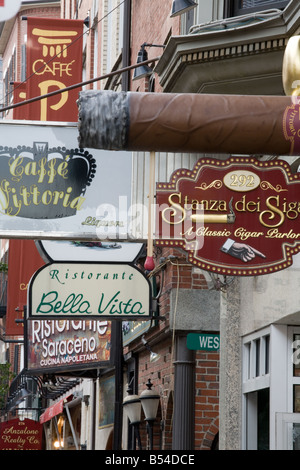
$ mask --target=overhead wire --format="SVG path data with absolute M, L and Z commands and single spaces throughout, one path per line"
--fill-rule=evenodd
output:
M 61 93 L 65 92 L 96 82 L 125 72 L 141 66 L 150 63 L 158 61 L 161 57 L 156 57 L 143 62 L 126 67 L 117 70 L 101 76 L 69 86 L 43 95 L 34 97 L 27 100 L 0 108 L 0 113 L 5 111 L 29 104 L 33 102 L 37 101 L 57 95 Z

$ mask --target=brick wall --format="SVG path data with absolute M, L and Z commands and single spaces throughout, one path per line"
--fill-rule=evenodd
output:
M 21 45 L 25 43 L 27 28 L 27 22 L 21 18 L 24 17 L 55 17 L 60 18 L 60 6 L 54 6 L 50 7 L 30 8 L 24 10 L 17 16 L 14 24 L 3 55 L 3 78 L 10 64 L 13 52 L 16 51 L 15 77 L 14 81 L 21 81 Z M 5 117 L 8 119 L 12 119 L 13 111 L 11 110 L 6 113 Z M 12 93 L 9 97 L 9 101 L 13 101 Z M 4 90 L 4 97 L 8 92 L 8 90 Z
M 219 353 L 209 353 L 196 351 L 195 384 L 195 450 L 211 450 L 219 429 Z M 149 361 L 149 351 L 139 353 L 139 394 L 146 388 L 146 384 L 149 378 L 153 384 L 153 388 L 159 392 L 161 399 L 156 421 L 155 428 L 156 432 L 155 449 L 159 449 L 159 438 L 161 439 L 162 449 L 169 450 L 172 448 L 173 397 L 173 382 L 174 378 L 173 359 L 173 350 L 172 340 L 171 338 L 152 347 L 154 351 L 160 354 L 160 360 L 152 364 Z M 145 426 L 141 424 L 141 433 L 144 449 L 147 442 L 147 438 Z M 160 437 L 159 430 L 161 420 L 163 423 L 163 432 Z
M 195 450 L 210 450 L 214 441 L 215 436 L 218 432 L 219 404 L 219 353 L 209 353 L 197 351 L 196 358 L 196 375 L 195 398 Z
M 137 56 L 141 45 L 145 43 L 157 44 L 161 45 L 166 43 L 170 35 L 178 35 L 179 31 L 180 21 L 179 17 L 174 18 L 170 18 L 170 13 L 172 4 L 172 0 L 132 0 L 132 47 L 131 64 L 136 63 Z M 132 91 L 148 91 L 148 78 L 131 82 Z M 161 55 L 163 49 L 155 47 L 147 48 L 148 58 L 150 59 Z M 156 92 L 162 91 L 157 79 L 156 78 L 155 89 Z
M 159 315 L 164 318 L 159 321 L 157 326 L 149 331 L 145 336 L 154 352 L 159 353 L 161 357 L 156 363 L 150 364 L 149 359 L 149 353 L 146 349 L 142 349 L 139 354 L 139 394 L 146 388 L 145 384 L 150 378 L 154 388 L 160 393 L 161 399 L 156 425 L 156 445 L 159 446 L 159 423 L 162 419 L 164 426 L 164 430 L 161 436 L 162 449 L 172 450 L 173 399 L 174 385 L 174 339 L 173 332 L 169 330 L 168 320 L 170 311 L 170 292 L 178 287 L 184 289 L 207 289 L 207 284 L 202 272 L 186 262 L 186 257 L 184 253 L 175 249 L 164 249 L 156 253 L 156 264 L 162 263 L 165 259 L 164 286 L 159 301 Z M 218 432 L 219 421 L 219 353 L 214 353 L 195 351 L 195 450 L 211 450 Z M 146 446 L 147 436 L 144 428 L 143 440 Z M 166 339 L 161 339 L 164 333 Z
M 145 349 L 139 355 L 139 389 L 138 394 L 140 395 L 143 390 L 147 389 L 146 384 L 149 378 L 153 386 L 152 388 L 158 392 L 161 398 L 158 410 L 157 417 L 154 427 L 154 450 L 158 450 L 162 444 L 164 449 L 171 441 L 171 434 L 172 412 L 169 405 L 170 399 L 172 402 L 173 380 L 172 342 L 171 338 L 168 337 L 167 339 L 158 343 L 152 347 L 153 351 L 159 353 L 160 357 L 158 361 L 154 363 L 150 363 L 149 358 L 149 351 Z M 141 423 L 141 436 L 143 444 L 143 449 L 150 445 L 147 437 L 145 425 Z M 164 431 L 162 434 L 160 430 L 163 422 Z M 143 423 L 144 417 L 141 418 Z
M 207 289 L 207 283 L 204 276 L 200 270 L 194 267 L 186 261 L 186 254 L 179 250 L 174 249 L 170 248 L 164 248 L 162 252 L 162 257 L 168 260 L 167 268 L 165 274 L 165 278 L 164 285 L 166 290 L 179 287 L 181 289 Z

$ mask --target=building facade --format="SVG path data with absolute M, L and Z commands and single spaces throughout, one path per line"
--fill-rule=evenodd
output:
M 44 393 L 43 411 L 63 401 L 63 413 L 45 421 L 46 448 L 53 448 L 57 435 L 67 431 L 69 448 L 106 449 L 134 448 L 137 442 L 122 403 L 129 392 L 141 396 L 149 379 L 159 396 L 158 408 L 153 427 L 155 449 L 197 451 L 202 450 L 298 449 L 299 386 L 298 360 L 294 353 L 299 334 L 299 255 L 294 257 L 292 266 L 276 273 L 249 277 L 221 276 L 191 265 L 185 252 L 172 248 L 162 248 L 154 244 L 155 267 L 149 271 L 145 268 L 146 248 L 137 262 L 151 282 L 156 316 L 149 322 L 124 322 L 122 328 L 123 350 L 114 368 L 97 370 L 94 376 L 86 378 L 72 378 L 61 384 L 59 378 L 46 383 L 53 392 L 51 401 Z M 209 0 L 178 16 L 170 17 L 172 1 L 125 0 L 64 0 L 47 4 L 47 13 L 61 18 L 85 20 L 82 81 L 89 81 L 84 89 L 161 93 L 186 93 L 228 95 L 284 95 L 282 80 L 282 67 L 284 52 L 289 38 L 298 34 L 300 25 L 300 8 L 296 0 L 239 2 L 232 0 Z M 2 30 L 3 79 L 5 86 L 4 97 L 8 103 L 10 81 L 22 81 L 22 39 L 27 36 L 21 29 L 17 35 L 17 24 L 24 25 L 20 19 L 10 24 L 10 30 L 16 33 L 4 36 L 8 24 Z M 149 152 L 132 152 L 132 204 L 139 208 L 142 233 L 147 232 L 150 161 Z M 157 152 L 155 156 L 155 182 L 168 182 L 174 170 L 184 168 L 190 170 L 206 154 L 183 153 L 179 147 L 178 152 Z M 216 351 L 193 350 L 187 347 L 188 333 L 220 335 L 220 349 Z M 153 63 L 146 77 L 135 79 L 134 69 L 118 74 L 117 70 L 136 64 L 141 49 Z M 142 448 L 151 448 L 151 436 L 142 416 L 139 428 Z M 103 397 L 114 389 L 114 413 L 107 418 L 102 411 L 112 409 Z M 27 14 L 43 15 L 46 2 L 40 1 L 36 11 L 29 10 L 29 2 L 22 2 Z M 298 172 L 298 157 L 279 157 L 290 165 L 293 172 Z M 277 160 L 277 155 L 255 156 L 262 161 Z M 213 154 L 214 159 L 226 160 L 230 155 Z
M 293 266 L 280 273 L 260 277 L 236 278 L 220 294 L 220 335 L 221 339 L 220 358 L 220 425 L 219 432 L 221 449 L 266 449 L 297 448 L 297 368 L 290 353 L 295 340 L 298 311 L 297 293 L 287 293 L 297 278 L 297 257 L 295 257 Z M 155 69 L 164 92 L 185 93 L 260 95 L 283 95 L 282 74 L 283 56 L 288 39 L 299 32 L 299 6 L 294 2 L 253 2 L 249 3 L 213 1 L 199 6 L 186 16 L 182 31 L 187 26 L 186 33 L 170 39 Z M 294 157 L 280 157 L 285 160 L 297 171 L 298 159 Z M 262 155 L 261 160 L 277 159 L 276 156 Z M 215 159 L 225 157 L 216 154 Z M 294 443 L 291 433 L 293 427 Z

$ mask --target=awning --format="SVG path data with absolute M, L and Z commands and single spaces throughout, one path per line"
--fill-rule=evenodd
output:
M 42 424 L 50 420 L 56 416 L 62 413 L 65 407 L 66 412 L 73 438 L 76 450 L 79 450 L 79 445 L 72 421 L 70 411 L 69 409 L 82 403 L 82 397 L 76 397 L 72 394 L 62 399 L 58 402 L 47 408 L 44 413 L 40 417 L 40 423 Z M 60 442 L 60 437 L 57 425 L 57 422 L 55 422 L 56 431 L 57 433 L 58 439 Z
M 70 400 L 72 396 L 73 395 L 71 395 L 67 397 L 62 399 L 58 402 L 47 408 L 44 413 L 40 416 L 40 423 L 42 424 L 48 421 L 59 414 L 63 412 L 64 403 Z

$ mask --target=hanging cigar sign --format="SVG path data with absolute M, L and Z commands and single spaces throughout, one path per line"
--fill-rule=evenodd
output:
M 293 256 L 300 251 L 300 174 L 292 174 L 288 164 L 279 160 L 263 162 L 251 157 L 232 157 L 225 161 L 213 159 L 202 159 L 198 161 L 193 170 L 181 169 L 174 172 L 169 183 L 158 183 L 156 195 L 157 210 L 156 231 L 156 245 L 161 246 L 178 247 L 186 251 L 190 262 L 198 267 L 215 273 L 242 276 L 260 275 L 275 272 L 286 268 L 291 265 Z

